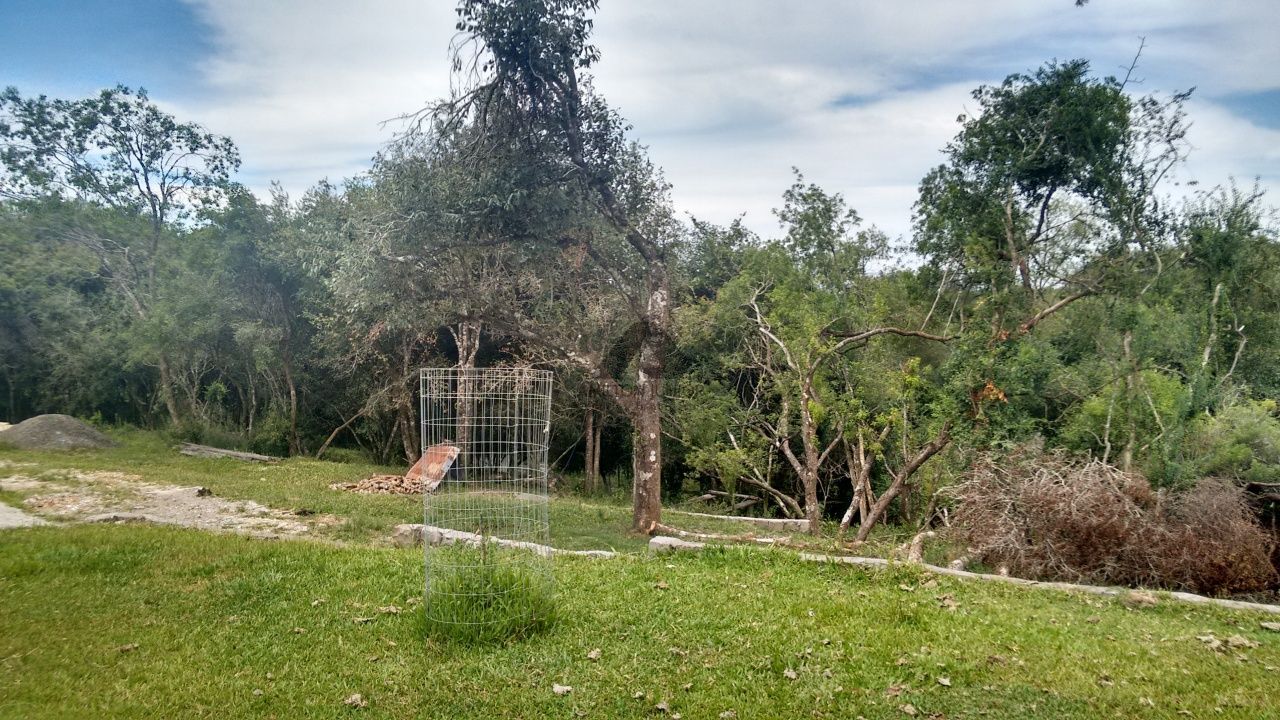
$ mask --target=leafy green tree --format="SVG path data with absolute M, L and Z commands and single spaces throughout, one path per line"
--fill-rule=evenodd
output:
M 580 349 L 564 341 L 563 333 L 525 312 L 527 304 L 486 311 L 486 318 L 530 346 L 540 346 L 560 361 L 576 365 L 630 418 L 634 433 L 633 526 L 645 532 L 659 522 L 661 509 L 662 435 L 661 409 L 668 341 L 672 330 L 668 247 L 674 235 L 662 182 L 638 146 L 626 139 L 627 126 L 592 88 L 588 71 L 600 57 L 597 49 L 588 43 L 596 0 L 462 0 L 457 27 L 476 54 L 456 57 L 455 68 L 466 69 L 472 81 L 464 92 L 430 109 L 431 130 L 447 137 L 465 133 L 465 157 L 471 161 L 476 175 L 496 179 L 473 207 L 470 222 L 474 232 L 493 241 L 518 244 L 527 252 L 538 244 L 548 261 L 562 248 L 561 260 L 546 269 L 563 271 L 566 264 L 593 267 L 598 289 L 617 283 L 623 310 L 630 316 L 624 341 L 612 343 L 612 350 L 624 348 L 634 357 L 632 381 L 625 384 L 605 371 L 603 352 Z
M 90 224 L 63 227 L 67 240 L 81 244 L 96 255 L 101 266 L 98 276 L 123 298 L 138 322 L 153 322 L 158 284 L 179 229 L 174 224 L 188 219 L 200 204 L 218 199 L 231 173 L 239 167 L 239 153 L 229 138 L 217 136 L 192 123 L 181 123 L 151 103 L 145 91 L 119 86 L 83 100 L 50 99 L 45 96 L 24 97 L 12 86 L 0 94 L 0 165 L 4 166 L 0 195 L 12 197 L 56 196 L 101 204 L 128 216 L 144 217 L 150 222 L 150 232 L 137 235 L 104 233 Z M 160 374 L 159 390 L 172 424 L 182 421 L 170 359 L 174 348 L 157 337 L 149 353 Z

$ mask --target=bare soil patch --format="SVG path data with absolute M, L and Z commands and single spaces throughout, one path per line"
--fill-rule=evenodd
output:
M 49 519 L 67 522 L 125 522 L 136 521 L 176 525 L 216 532 L 231 532 L 261 537 L 303 536 L 317 526 L 338 525 L 342 520 L 332 515 L 312 515 L 301 517 L 291 512 L 268 507 L 252 501 L 237 501 L 214 497 L 206 488 L 163 485 L 146 482 L 141 477 L 120 472 L 61 470 L 45 473 L 38 477 L 15 475 L 0 479 L 0 489 L 30 494 L 22 501 L 26 510 Z

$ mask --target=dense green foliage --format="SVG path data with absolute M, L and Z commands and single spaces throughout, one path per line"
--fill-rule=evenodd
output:
M 400 464 L 417 454 L 415 370 L 423 365 L 539 363 L 560 369 L 553 457 L 562 471 L 586 467 L 589 489 L 631 463 L 646 488 L 658 478 L 668 503 L 695 489 L 757 494 L 769 512 L 869 527 L 881 518 L 927 520 L 939 485 L 975 455 L 1033 441 L 1088 453 L 1176 489 L 1211 474 L 1253 483 L 1277 481 L 1280 383 L 1280 246 L 1261 197 L 1230 185 L 1175 202 L 1163 182 L 1187 154 L 1183 95 L 1141 98 L 1116 79 L 1095 77 L 1084 60 L 1055 63 L 974 91 L 975 108 L 921 184 L 912 239 L 892 239 L 861 223 L 850 199 L 798 178 L 781 196 L 776 238 L 674 215 L 663 179 L 587 75 L 602 55 L 590 42 L 590 1 L 467 0 L 458 27 L 479 45 L 478 80 L 421 113 L 418 124 L 379 154 L 369 172 L 336 187 L 323 182 L 301 199 L 256 197 L 231 179 L 240 160 L 230 140 L 170 117 L 138 92 L 121 87 L 78 102 L 0 94 L 0 415 L 11 421 L 51 411 L 167 429 L 186 438 L 296 456 L 356 448 L 371 462 Z M 656 519 L 637 489 L 635 522 Z

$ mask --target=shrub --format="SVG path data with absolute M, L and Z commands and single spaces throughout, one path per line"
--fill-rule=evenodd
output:
M 1024 448 L 1003 456 L 983 455 L 974 464 L 964 481 L 951 490 L 957 505 L 953 523 L 980 560 L 1022 577 L 1137 586 L 1152 586 L 1215 594 L 1250 592 L 1274 586 L 1278 578 L 1270 559 L 1274 539 L 1259 525 L 1243 491 L 1230 482 L 1207 478 L 1185 491 L 1154 491 L 1143 477 L 1094 460 L 1074 458 L 1062 452 L 1042 453 Z
M 1189 443 L 1189 452 L 1198 459 L 1197 468 L 1201 474 L 1227 477 L 1246 482 L 1272 483 L 1280 482 L 1280 418 L 1276 417 L 1277 407 L 1275 400 L 1263 400 L 1232 405 L 1222 409 L 1216 415 L 1199 420 Z

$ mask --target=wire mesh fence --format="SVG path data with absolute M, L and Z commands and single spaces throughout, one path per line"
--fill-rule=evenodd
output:
M 436 634 L 468 639 L 497 640 L 525 634 L 550 621 L 553 605 L 553 571 L 549 549 L 547 450 L 549 446 L 552 372 L 527 368 L 423 369 L 420 375 L 422 458 L 414 469 L 423 479 L 424 497 L 426 590 L 424 600 L 428 629 Z

